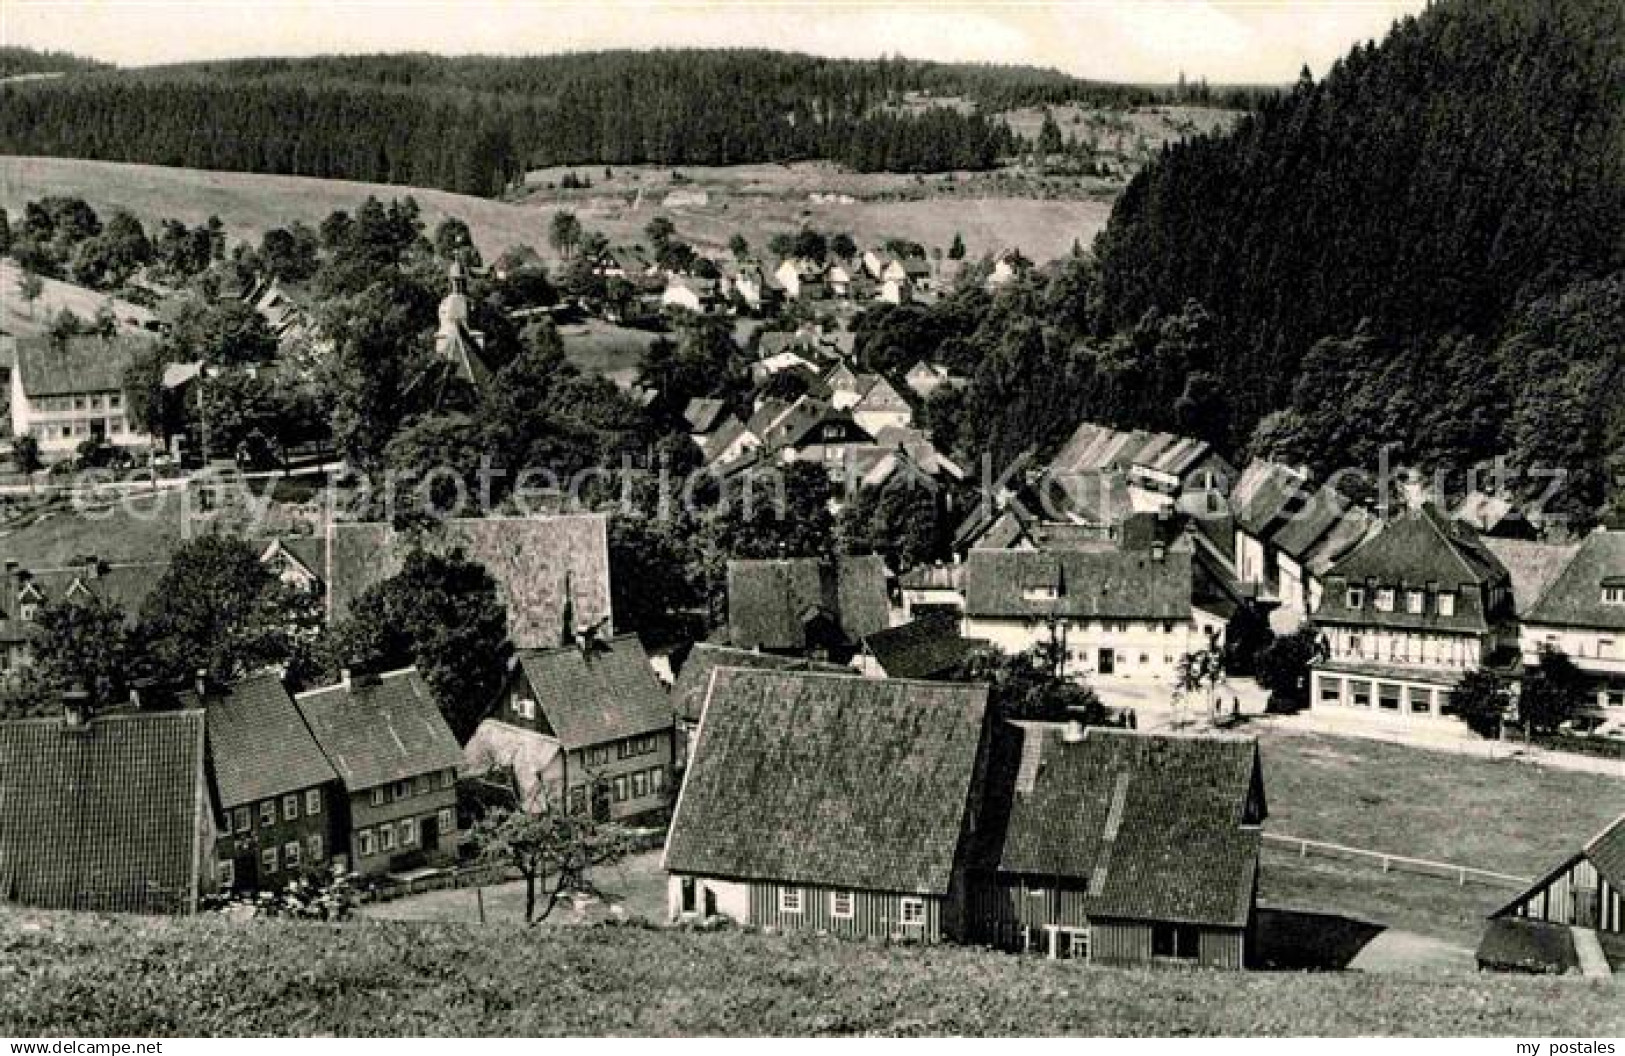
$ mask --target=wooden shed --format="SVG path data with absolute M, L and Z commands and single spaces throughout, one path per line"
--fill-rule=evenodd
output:
M 1119 966 L 1166 964 L 1238 969 L 1247 964 L 1253 925 L 1261 825 L 1267 813 L 1256 741 L 1237 737 L 1156 735 L 1019 722 L 998 738 L 993 769 L 1013 774 L 1011 785 L 991 797 L 986 818 L 998 844 L 993 875 L 972 889 L 971 918 L 977 939 L 1002 948 Z
M 1546 874 L 1528 889 L 1491 915 L 1492 919 L 1513 917 L 1625 935 L 1625 816 L 1621 816 L 1579 850 Z

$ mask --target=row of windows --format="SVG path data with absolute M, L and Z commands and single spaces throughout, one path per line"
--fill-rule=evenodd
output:
M 98 423 L 88 420 L 80 420 L 69 423 L 54 424 L 40 423 L 32 431 L 37 431 L 43 440 L 58 439 L 87 438 L 99 432 L 106 436 L 122 436 L 130 433 L 126 421 L 123 417 L 110 417 L 99 421 L 101 429 L 95 430 L 91 427 Z
M 407 818 L 394 823 L 383 823 L 358 830 L 356 834 L 358 854 L 363 857 L 391 853 L 398 849 L 404 850 L 415 848 L 419 843 L 420 821 L 416 818 Z M 446 808 L 437 813 L 437 824 L 441 832 L 451 832 L 456 830 L 455 809 Z
M 1413 662 L 1451 667 L 1466 667 L 1477 663 L 1481 651 L 1478 641 L 1463 636 L 1451 635 L 1398 634 L 1376 635 L 1369 642 L 1359 634 L 1348 634 L 1342 641 L 1339 655 L 1353 659 L 1407 663 Z
M 37 397 L 29 402 L 35 414 L 53 414 L 79 411 L 118 410 L 122 408 L 122 394 L 116 392 L 107 394 Z
M 314 816 L 322 813 L 322 796 L 319 789 L 309 789 L 301 795 L 297 793 L 286 794 L 280 798 L 280 819 L 289 822 L 297 820 L 301 815 L 301 797 L 304 816 Z M 246 834 L 252 831 L 252 809 L 246 805 L 225 814 L 223 830 L 226 833 Z M 260 828 L 276 825 L 279 819 L 279 802 L 275 800 L 260 801 L 258 812 Z
M 1346 685 L 1343 679 L 1326 677 L 1320 680 L 1319 702 L 1323 704 L 1336 705 L 1346 703 L 1353 707 L 1371 709 L 1374 703 L 1378 710 L 1397 713 L 1407 712 L 1418 715 L 1431 715 L 1440 713 L 1441 699 L 1439 690 L 1431 688 L 1407 687 L 1399 684 L 1348 678 Z
M 656 752 L 659 746 L 659 735 L 649 734 L 622 740 L 616 744 L 617 757 L 622 760 Z
M 1411 589 L 1405 591 L 1404 603 L 1406 613 L 1414 615 L 1424 615 L 1427 611 L 1427 591 Z M 1455 615 L 1456 594 L 1446 591 L 1434 591 L 1434 610 L 1438 616 L 1450 617 Z M 1382 612 L 1395 612 L 1397 592 L 1394 588 L 1377 588 L 1373 598 L 1375 610 Z M 1366 587 L 1351 587 L 1347 588 L 1346 604 L 1349 609 L 1364 609 L 1367 594 Z
M 845 890 L 828 891 L 828 905 L 830 916 L 834 919 L 853 919 L 855 912 L 855 898 L 853 892 Z M 905 897 L 900 900 L 900 923 L 905 926 L 922 926 L 925 922 L 925 906 L 923 898 Z M 803 891 L 798 888 L 781 888 L 779 892 L 779 912 L 787 914 L 801 914 L 804 909 Z
M 1170 635 L 1185 628 L 1186 624 L 1176 621 L 1101 621 L 1098 625 L 1086 620 L 1071 620 L 1064 622 L 1067 632 L 1081 634 L 1096 630 L 1102 633 L 1115 633 L 1126 634 L 1139 629 L 1154 634 L 1160 629 L 1161 633 Z M 1036 617 L 1028 617 L 1025 621 L 1026 627 L 1036 627 L 1042 622 Z M 1033 598 L 1029 598 L 1025 600 L 1040 600 Z
M 373 807 L 380 807 L 391 801 L 401 801 L 416 795 L 426 795 L 437 789 L 448 789 L 454 786 L 455 778 L 454 770 L 447 770 L 436 773 L 419 775 L 415 778 L 401 780 L 389 785 L 382 785 L 372 788 L 370 792 L 370 802 Z
M 612 803 L 622 803 L 660 794 L 666 788 L 666 771 L 664 767 L 657 767 L 620 775 L 605 780 Z M 589 785 L 584 783 L 571 786 L 569 800 L 569 809 L 576 813 L 585 813 L 589 807 Z
M 321 863 L 325 854 L 325 842 L 320 832 L 309 835 L 302 845 L 298 840 L 287 841 L 280 848 L 273 846 L 262 849 L 260 856 L 261 877 L 266 877 L 281 871 L 295 871 L 307 862 L 314 864 Z M 229 857 L 219 861 L 221 884 L 228 890 L 236 886 L 235 861 Z

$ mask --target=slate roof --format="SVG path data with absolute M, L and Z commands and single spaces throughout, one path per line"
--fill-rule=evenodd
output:
M 1348 509 L 1348 504 L 1333 488 L 1322 486 L 1315 490 L 1306 503 L 1273 534 L 1271 541 L 1279 550 L 1301 564 L 1306 555 L 1341 521 Z
M 1336 563 L 1366 540 L 1376 528 L 1376 521 L 1369 512 L 1360 507 L 1350 507 L 1326 535 L 1305 555 L 1304 564 L 1313 575 L 1320 576 L 1326 574 Z
M 722 669 L 716 670 L 666 847 L 664 867 L 671 872 L 938 896 L 945 895 L 964 854 L 962 835 L 986 728 L 986 686 L 851 678 L 834 675 Z
M 111 564 L 99 563 L 93 568 L 87 563 L 70 567 L 21 570 L 14 579 L 0 585 L 5 594 L 0 599 L 0 624 L 8 623 L 24 629 L 33 626 L 17 619 L 3 619 L 18 616 L 19 593 L 30 588 L 42 604 L 57 602 L 85 593 L 121 608 L 132 627 L 136 623 L 148 598 L 167 570 L 167 564 L 155 563 Z M 0 641 L 7 640 L 5 630 L 0 627 Z
M 594 644 L 589 650 L 574 645 L 539 651 L 523 651 L 515 658 L 535 695 L 538 711 L 567 751 L 602 744 L 671 727 L 674 720 L 665 690 L 660 683 L 636 634 L 627 634 Z
M 861 643 L 864 652 L 873 657 L 888 678 L 907 678 L 924 679 L 942 676 L 951 671 L 971 652 L 986 645 L 985 641 L 962 637 L 957 617 L 937 614 L 866 635 Z
M 720 667 L 788 671 L 809 671 L 858 677 L 851 667 L 801 658 L 754 652 L 711 643 L 696 643 L 691 649 L 678 674 L 671 692 L 670 704 L 677 718 L 686 722 L 697 723 L 701 717 L 712 673 Z
M 1020 724 L 1021 754 L 998 863 L 1000 872 L 1039 877 L 1063 877 L 1087 883 L 1086 912 L 1094 917 L 1245 927 L 1251 916 L 1264 807 L 1262 778 L 1256 741 L 1233 737 L 1156 735 L 1096 728 L 1071 744 L 1053 724 Z
M 347 687 L 341 684 L 299 694 L 294 702 L 316 740 L 350 793 L 440 770 L 457 768 L 463 761 L 463 753 L 416 669 L 405 669 L 365 681 L 357 680 Z
M 1515 611 L 1520 618 L 1525 619 L 1580 549 L 1579 544 L 1551 544 L 1515 539 L 1484 537 L 1483 543 L 1508 571 L 1511 578 Z
M 1058 616 L 1091 619 L 1184 620 L 1191 614 L 1192 576 L 1190 547 L 1169 546 L 1159 561 L 1150 550 L 1122 550 L 1112 546 L 1046 551 L 972 549 L 966 560 L 966 614 L 971 617 L 1020 618 Z M 1039 588 L 1055 591 L 1054 598 L 1027 598 L 1024 593 Z
M 1619 630 L 1625 629 L 1625 605 L 1603 603 L 1603 585 L 1625 587 L 1625 531 L 1594 531 L 1583 540 L 1577 552 L 1562 572 L 1524 617 L 1527 622 L 1533 623 Z
M 836 621 L 850 643 L 890 625 L 885 565 L 879 556 L 842 557 L 831 563 L 814 558 L 778 560 L 737 560 L 728 562 L 729 633 L 731 642 L 736 648 L 799 649 L 806 647 L 805 616 L 815 608 Z
M 709 433 L 720 425 L 727 412 L 726 402 L 720 399 L 696 397 L 690 401 L 685 410 L 685 417 L 690 427 L 691 432 L 702 434 Z
M 16 361 L 24 390 L 31 399 L 49 396 L 122 391 L 124 370 L 139 351 L 154 342 L 155 338 L 143 332 L 121 331 L 109 339 L 95 334 L 76 334 L 63 341 L 47 336 L 19 338 L 16 342 Z
M 47 908 L 176 913 L 195 909 L 204 859 L 203 846 L 212 839 L 212 818 L 205 769 L 205 718 L 200 710 L 103 716 L 76 730 L 57 718 L 0 722 L 0 893 L 0 901 Z
M 339 775 L 324 754 L 278 676 L 258 674 L 235 685 L 226 696 L 206 701 L 208 744 L 220 807 L 226 810 L 337 781 Z
M 414 541 L 436 554 L 461 549 L 466 557 L 485 566 L 497 583 L 499 596 L 506 606 L 509 638 L 517 648 L 548 648 L 563 640 L 566 581 L 576 624 L 589 625 L 612 616 L 606 518 L 598 513 L 569 515 L 448 520 L 423 533 L 399 533 L 384 523 L 336 523 L 329 527 L 330 566 L 326 576 L 329 621 L 341 620 L 355 599 L 369 588 L 399 572 Z
M 1448 630 L 1481 633 L 1501 618 L 1502 613 L 1485 611 L 1483 587 L 1504 582 L 1510 596 L 1511 576 L 1468 525 L 1446 519 L 1431 504 L 1409 510 L 1386 523 L 1380 530 L 1330 570 L 1329 575 L 1357 586 L 1371 581 L 1378 589 L 1391 588 L 1397 592 L 1393 612 L 1382 612 L 1375 607 L 1374 591 L 1367 590 L 1361 610 L 1349 610 L 1344 590 L 1327 590 L 1315 615 L 1316 620 L 1429 631 Z M 1407 588 L 1425 589 L 1429 583 L 1456 593 L 1455 613 L 1448 617 L 1438 612 L 1431 596 L 1422 614 L 1407 613 L 1403 595 Z
M 1048 473 L 1041 482 L 1042 493 L 1055 517 L 1083 524 L 1110 526 L 1120 524 L 1134 512 L 1126 479 L 1118 472 L 1094 470 Z M 1041 505 L 1028 504 L 1029 509 L 1036 513 L 1045 508 Z

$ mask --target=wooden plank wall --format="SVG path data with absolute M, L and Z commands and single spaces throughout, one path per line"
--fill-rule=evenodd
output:
M 749 922 L 755 926 L 786 931 L 807 930 L 854 938 L 895 938 L 932 943 L 942 941 L 943 899 L 929 896 L 905 896 L 883 892 L 853 891 L 853 916 L 846 920 L 832 915 L 832 896 L 835 889 L 812 886 L 792 887 L 802 893 L 802 908 L 800 913 L 785 913 L 780 911 L 780 894 L 788 885 L 768 883 L 751 883 Z M 903 927 L 901 905 L 903 897 L 920 897 L 924 904 L 924 925 Z
M 1576 887 L 1598 890 L 1598 910 L 1597 929 L 1617 933 L 1625 933 L 1625 894 L 1613 888 L 1601 878 L 1590 861 L 1581 859 L 1546 885 L 1534 891 L 1513 910 L 1516 916 L 1567 925 L 1574 923 L 1574 894 Z

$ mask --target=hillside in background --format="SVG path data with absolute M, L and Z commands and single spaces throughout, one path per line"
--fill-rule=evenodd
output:
M 1569 470 L 1576 509 L 1600 504 L 1614 458 L 1625 459 L 1625 369 L 1619 352 L 1625 311 L 1625 9 L 1614 0 L 1446 0 L 1397 25 L 1381 45 L 1357 47 L 1318 83 L 1307 78 L 1228 132 L 1178 143 L 1131 182 L 1098 242 L 1102 333 L 1140 326 L 1149 311 L 1172 317 L 1196 301 L 1213 320 L 1215 356 L 1194 369 L 1213 372 L 1227 395 L 1230 445 L 1307 461 L 1323 471 L 1349 464 L 1375 466 L 1377 446 L 1395 441 L 1399 456 L 1424 466 L 1464 465 L 1505 452 L 1520 470 L 1541 462 Z
M 12 1036 L 389 1036 L 686 1035 L 1289 1036 L 1411 1035 L 1570 1036 L 1577 1024 L 1604 1038 L 1625 1031 L 1625 1006 L 1613 981 L 1495 977 L 1440 979 L 1348 973 L 1293 974 L 1110 970 L 962 948 L 927 948 L 747 934 L 659 931 L 636 927 L 564 928 L 546 931 L 464 925 L 239 923 L 29 914 L 0 920 L 0 953 L 18 970 L 0 993 L 0 1031 Z
M 859 170 L 918 172 L 989 168 L 1018 146 L 1007 124 L 987 116 L 996 110 L 1081 102 L 1124 106 L 1161 97 L 1157 89 L 1097 84 L 1030 67 L 951 65 L 901 59 L 837 60 L 766 51 L 593 52 L 531 59 L 386 55 L 244 60 L 110 71 L 7 85 L 0 96 L 0 151 L 428 186 L 470 194 L 497 194 L 528 169 L 560 164 L 729 164 L 818 158 L 841 162 Z M 899 106 L 933 98 L 952 99 L 956 106 Z

